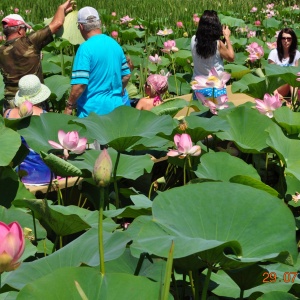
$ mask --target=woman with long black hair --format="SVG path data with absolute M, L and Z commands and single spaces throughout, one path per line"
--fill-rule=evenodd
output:
M 224 72 L 224 65 L 223 60 L 230 62 L 234 62 L 234 51 L 230 41 L 230 35 L 231 33 L 228 27 L 224 25 L 222 26 L 216 11 L 210 10 L 205 10 L 200 18 L 196 35 L 193 36 L 191 42 L 191 48 L 194 66 L 193 79 L 197 76 L 208 76 L 210 71 L 214 68 L 219 73 Z M 204 96 L 212 96 L 203 91 L 202 91 Z M 224 37 L 224 41 L 220 40 L 222 35 Z M 220 93 L 226 93 L 226 88 Z

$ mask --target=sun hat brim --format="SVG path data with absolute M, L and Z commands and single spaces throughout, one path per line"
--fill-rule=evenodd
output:
M 33 105 L 38 104 L 48 99 L 51 93 L 50 89 L 45 85 L 43 84 L 41 84 L 41 88 L 39 92 L 35 95 L 31 97 L 30 95 L 22 95 L 20 92 L 20 90 L 16 93 L 14 103 L 15 101 L 15 105 L 18 106 L 23 102 L 27 100 L 28 101 L 32 103 Z

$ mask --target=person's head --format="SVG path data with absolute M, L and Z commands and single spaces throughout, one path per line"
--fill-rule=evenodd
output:
M 281 62 L 284 54 L 284 50 L 288 50 L 290 59 L 289 58 L 289 63 L 292 63 L 294 59 L 298 45 L 298 42 L 297 37 L 294 31 L 290 28 L 283 28 L 279 33 L 277 39 L 277 47 L 278 55 Z
M 100 30 L 101 26 L 101 21 L 98 13 L 97 10 L 92 7 L 86 6 L 88 7 L 81 8 L 78 12 L 78 19 L 77 21 L 78 25 L 78 29 L 81 30 L 81 34 L 83 32 L 89 32 L 93 30 Z
M 151 97 L 163 95 L 168 89 L 168 76 L 165 76 L 157 74 L 152 74 L 150 75 L 149 75 L 146 81 L 145 88 L 145 92 Z
M 11 14 L 2 19 L 3 32 L 6 37 L 6 38 L 13 34 L 17 34 L 21 36 L 25 36 L 26 35 L 26 31 L 27 29 L 31 29 L 31 26 L 27 24 L 21 16 L 17 14 Z
M 19 89 L 16 94 L 15 96 L 15 100 L 14 101 L 16 106 L 19 107 L 23 102 L 28 101 L 34 105 L 39 106 L 41 106 L 44 101 L 47 100 L 51 93 L 50 89 L 45 85 L 41 83 L 39 79 L 36 75 L 30 74 L 31 75 L 26 75 L 22 77 L 19 81 L 18 85 Z
M 219 40 L 222 34 L 222 26 L 216 11 L 212 10 L 205 10 L 202 15 L 198 24 L 198 28 L 196 34 L 196 39 L 197 43 L 196 48 L 198 55 L 204 58 L 207 58 L 215 54 L 217 49 L 217 40 Z

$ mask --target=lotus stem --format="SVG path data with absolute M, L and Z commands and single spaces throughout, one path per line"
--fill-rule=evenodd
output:
M 34 212 L 32 209 L 31 211 L 33 219 L 34 236 L 34 240 L 33 244 L 36 245 L 37 245 L 37 235 L 36 226 L 36 222 Z
M 212 271 L 211 267 L 210 269 L 209 267 L 206 275 L 204 284 L 202 294 L 201 300 L 206 300 L 207 298 L 207 293 L 210 279 Z
M 186 185 L 186 159 L 185 157 L 184 166 L 183 172 L 184 178 L 184 185 Z
M 189 271 L 189 276 L 191 288 L 193 295 L 194 300 L 195 298 L 195 290 L 193 278 L 192 271 Z
M 163 300 L 167 300 L 169 299 L 170 281 L 172 273 L 173 260 L 174 246 L 174 241 L 172 241 L 167 260 L 165 275 L 164 282 L 161 299 Z
M 105 273 L 104 258 L 104 252 L 103 233 L 103 216 L 104 200 L 105 192 L 104 187 L 100 187 L 100 202 L 99 213 L 98 232 L 99 251 L 100 267 L 100 272 L 103 277 Z
M 199 295 L 200 297 L 199 290 L 200 284 L 199 279 L 198 270 L 194 271 L 193 272 L 194 285 L 195 293 L 195 298 L 194 298 L 195 300 L 199 300 Z
M 152 182 L 149 190 L 148 198 L 151 199 L 151 195 L 154 183 L 155 182 Z
M 70 199 L 72 199 L 73 194 L 75 186 L 77 185 L 80 178 L 80 176 L 78 176 L 74 184 L 71 189 L 70 195 Z
M 116 176 L 118 164 L 120 159 L 120 153 L 118 150 L 116 161 L 114 168 L 113 175 L 114 187 L 116 199 L 115 198 L 116 202 L 115 202 L 116 204 L 116 209 L 118 209 L 120 207 L 119 194 L 117 180 Z
M 176 94 L 178 97 L 178 87 L 176 75 L 175 64 L 174 57 L 175 56 L 171 55 L 172 61 L 172 65 L 174 73 L 175 82 L 176 90 Z
M 241 300 L 245 299 L 243 298 L 244 292 L 245 291 L 241 289 L 240 294 L 240 300 Z
M 192 101 L 193 101 L 193 93 L 192 93 L 188 106 L 187 113 L 186 111 L 186 116 L 190 115 L 189 114 L 190 109 Z

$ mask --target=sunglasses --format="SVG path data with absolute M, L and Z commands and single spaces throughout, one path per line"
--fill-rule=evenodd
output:
M 280 39 L 288 41 L 292 41 L 292 38 L 290 37 L 283 37 Z

